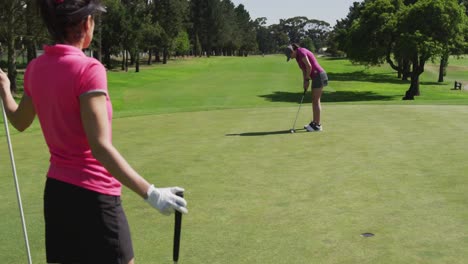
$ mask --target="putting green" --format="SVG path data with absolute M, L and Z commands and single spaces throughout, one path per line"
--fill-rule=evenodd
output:
M 158 186 L 180 185 L 186 188 L 189 214 L 183 217 L 180 263 L 218 263 L 222 264 L 263 263 L 412 263 L 465 263 L 468 252 L 468 238 L 466 234 L 468 189 L 465 175 L 468 168 L 465 155 L 468 144 L 467 106 L 349 105 L 324 104 L 323 117 L 324 132 L 289 134 L 298 107 L 255 108 L 164 114 L 114 119 L 114 143 L 133 166 L 143 175 Z M 12 135 L 34 261 L 40 263 L 44 261 L 42 206 L 43 176 L 46 172 L 48 159 L 41 133 L 34 131 Z M 167 263 L 171 261 L 174 218 L 160 215 L 125 188 L 122 200 L 131 226 L 137 263 Z M 24 247 L 6 147 L 0 147 L 0 163 L 3 173 L 0 188 L 0 212 L 3 216 L 0 231 L 8 242 L 0 248 L 0 263 L 25 263 Z M 310 107 L 307 103 L 302 109 L 297 123 L 298 128 L 309 121 Z M 374 233 L 375 237 L 365 238 L 360 235 L 366 232 Z

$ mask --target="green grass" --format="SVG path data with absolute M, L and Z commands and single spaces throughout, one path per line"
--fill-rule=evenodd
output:
M 180 185 L 185 187 L 190 212 L 183 219 L 180 263 L 215 263 L 224 264 L 263 263 L 373 263 L 435 263 L 465 263 L 468 253 L 467 212 L 468 186 L 465 175 L 468 168 L 465 155 L 468 144 L 467 132 L 468 92 L 451 90 L 452 71 L 442 85 L 435 83 L 437 76 L 428 70 L 422 78 L 421 96 L 413 102 L 399 100 L 410 84 L 393 79 L 395 75 L 386 67 L 366 69 L 343 60 L 321 59 L 332 80 L 324 96 L 323 114 L 324 132 L 315 134 L 300 132 L 292 135 L 287 132 L 293 121 L 301 94 L 301 78 L 295 63 L 285 64 L 282 56 L 247 58 L 215 58 L 178 61 L 165 66 L 146 68 L 140 73 L 109 72 L 110 91 L 116 113 L 113 128 L 115 145 L 141 174 L 159 186 Z M 48 160 L 46 147 L 36 122 L 34 128 L 25 133 L 11 133 L 14 146 L 34 263 L 45 263 L 42 212 L 42 195 Z M 131 227 L 137 264 L 170 263 L 172 254 L 173 217 L 162 217 L 128 190 L 124 188 L 123 201 Z M 0 236 L 5 241 L 0 248 L 0 263 L 26 263 L 20 223 L 6 146 L 0 148 L 0 167 L 4 173 L 0 179 L 1 219 Z M 298 120 L 298 127 L 310 120 L 310 105 L 304 105 Z M 375 233 L 376 237 L 364 238 L 359 235 L 365 232 Z
M 163 67 L 150 68 L 139 73 L 129 72 L 109 72 L 109 83 L 113 104 L 118 116 L 131 116 L 136 115 L 234 108 L 267 107 L 286 106 L 296 102 L 301 93 L 301 75 L 295 62 L 286 63 L 282 57 L 274 56 L 264 57 L 195 59 L 181 60 Z M 409 104 L 401 100 L 410 83 L 398 80 L 395 73 L 389 68 L 385 66 L 367 69 L 363 66 L 352 65 L 348 60 L 322 59 L 321 63 L 329 74 L 330 87 L 325 90 L 324 102 L 371 104 Z M 463 76 L 467 79 L 466 68 L 459 67 L 449 71 L 446 83 L 438 84 L 436 73 L 427 71 L 422 77 L 421 95 L 413 104 L 466 104 L 468 93 L 450 90 L 453 86 L 453 80 Z M 451 59 L 452 64 L 459 60 Z

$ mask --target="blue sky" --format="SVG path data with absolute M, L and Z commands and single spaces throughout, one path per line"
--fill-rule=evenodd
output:
M 279 19 L 284 19 L 299 16 L 305 16 L 311 19 L 316 19 L 328 22 L 333 26 L 336 24 L 336 20 L 346 17 L 353 2 L 360 2 L 363 0 L 231 0 L 236 5 L 243 4 L 253 20 L 259 17 L 266 17 L 268 25 L 279 23 Z

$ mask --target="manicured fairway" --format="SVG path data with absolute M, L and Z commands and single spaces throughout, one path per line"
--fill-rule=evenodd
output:
M 449 83 L 428 85 L 422 90 L 428 98 L 437 93 L 443 94 L 442 103 L 430 98 L 411 102 L 398 101 L 399 93 L 408 86 L 398 81 L 385 83 L 387 69 L 375 68 L 359 73 L 362 68 L 331 60 L 323 62 L 337 78 L 324 96 L 323 133 L 289 133 L 301 94 L 297 86 L 295 65 L 276 64 L 270 57 L 266 59 L 274 77 L 269 78 L 242 70 L 242 66 L 251 69 L 259 66 L 260 57 L 250 59 L 251 65 L 239 64 L 239 58 L 227 58 L 242 74 L 227 73 L 228 82 L 216 73 L 211 81 L 205 73 L 186 73 L 192 68 L 175 65 L 157 69 L 151 74 L 171 77 L 163 80 L 147 79 L 152 83 L 133 91 L 127 87 L 136 74 L 110 73 L 111 93 L 115 99 L 116 118 L 113 127 L 115 145 L 139 172 L 158 186 L 180 185 L 186 188 L 186 197 L 189 203 L 189 215 L 183 217 L 180 263 L 214 263 L 225 264 L 266 263 L 282 264 L 299 263 L 389 263 L 465 263 L 468 253 L 467 209 L 468 193 L 466 150 L 468 146 L 468 107 L 465 92 L 451 93 Z M 42 212 L 42 194 L 48 161 L 45 145 L 36 122 L 32 130 L 21 134 L 13 133 L 13 140 L 34 263 L 45 263 Z M 123 202 L 131 226 L 137 264 L 172 263 L 173 216 L 165 217 L 157 213 L 134 194 L 124 188 Z M 26 263 L 20 223 L 6 145 L 0 141 L 0 168 L 3 172 L 0 179 L 0 237 L 3 241 L 0 250 L 0 263 Z M 299 116 L 297 129 L 310 120 L 309 98 Z M 359 235 L 365 232 L 375 233 L 375 237 L 365 238 Z M 206 61 L 199 65 L 197 61 L 187 61 L 203 68 Z M 224 61 L 214 57 L 216 64 Z M 151 76 L 146 71 L 141 76 Z

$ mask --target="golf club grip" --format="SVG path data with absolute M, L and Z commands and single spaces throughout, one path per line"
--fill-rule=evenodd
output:
M 174 230 L 173 259 L 174 262 L 177 262 L 179 258 L 180 238 L 181 233 L 182 213 L 178 212 L 180 211 L 175 211 L 175 221 Z M 183 194 L 183 192 L 177 192 L 176 195 L 181 197 L 185 196 Z

